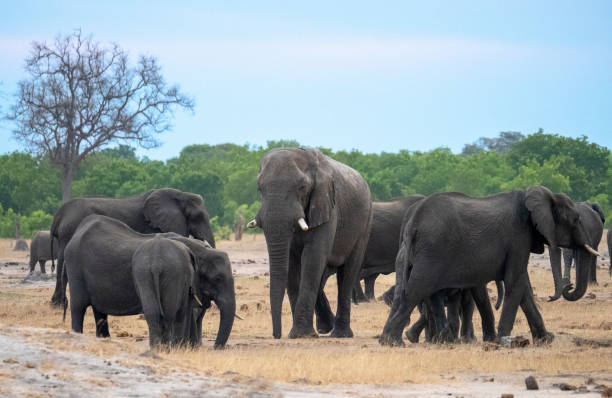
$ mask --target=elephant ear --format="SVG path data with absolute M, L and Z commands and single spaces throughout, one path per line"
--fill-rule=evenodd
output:
M 597 213 L 600 218 L 602 222 L 602 224 L 605 224 L 605 216 L 603 211 L 599 204 L 600 203 L 589 203 L 588 205 Z
M 178 190 L 171 189 L 153 190 L 146 198 L 144 204 L 144 216 L 150 226 L 163 232 L 174 232 L 186 236 L 187 234 L 187 225 L 185 217 L 182 207 L 177 197 Z
M 527 187 L 525 201 L 525 205 L 530 213 L 533 225 L 539 233 L 541 235 L 546 239 L 549 246 L 556 246 L 556 242 L 554 208 L 554 200 L 552 192 L 548 189 L 542 186 Z M 531 251 L 535 251 L 533 247 Z M 539 249 L 540 243 L 537 248 Z
M 333 210 L 335 206 L 335 188 L 332 174 L 323 168 L 320 162 L 316 172 L 314 185 L 310 195 L 307 215 L 309 228 L 313 228 L 329 221 Z

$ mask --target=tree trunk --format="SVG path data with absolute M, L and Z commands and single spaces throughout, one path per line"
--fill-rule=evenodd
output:
M 71 192 L 71 185 L 73 180 L 74 172 L 75 167 L 70 164 L 62 166 L 62 182 L 61 186 L 62 192 L 62 202 L 64 203 L 70 200 Z

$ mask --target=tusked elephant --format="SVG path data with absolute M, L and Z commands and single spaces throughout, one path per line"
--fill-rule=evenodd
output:
M 117 219 L 125 223 L 134 230 L 142 233 L 173 232 L 185 236 L 191 235 L 198 240 L 206 240 L 214 247 L 215 243 L 207 211 L 200 195 L 169 188 L 151 190 L 145 194 L 123 198 L 87 197 L 73 199 L 63 204 L 54 216 L 50 234 L 58 240 L 58 262 L 56 286 L 51 301 L 55 305 L 61 305 L 65 303 L 66 280 L 62 283 L 62 268 L 64 261 L 64 250 L 82 220 L 90 214 L 99 214 Z
M 605 222 L 605 217 L 603 211 L 598 203 L 578 202 L 576 206 L 588 237 L 588 243 L 594 250 L 598 250 L 599 244 L 603 235 L 603 226 Z M 564 264 L 564 278 L 570 280 L 570 272 L 572 263 L 577 253 L 574 250 L 567 248 L 562 249 Z M 597 284 L 596 269 L 596 261 L 593 262 L 590 270 L 589 283 L 592 284 Z
M 313 324 L 314 309 L 324 270 L 327 266 L 337 268 L 338 292 L 338 302 L 337 313 L 333 324 L 332 337 L 353 337 L 350 325 L 351 294 L 358 277 L 370 230 L 372 215 L 369 186 L 357 171 L 326 156 L 318 150 L 305 148 L 271 150 L 261 160 L 258 185 L 262 200 L 261 207 L 255 219 L 249 223 L 249 227 L 259 226 L 263 229 L 267 244 L 270 266 L 270 295 L 273 330 L 273 337 L 281 338 L 281 308 L 286 287 L 293 316 L 293 325 L 288 338 L 316 336 Z
M 235 312 L 235 294 L 230 262 L 226 253 L 212 248 L 207 243 L 173 233 L 143 234 L 134 231 L 122 221 L 100 215 L 90 215 L 83 220 L 65 250 L 65 269 L 69 279 L 70 307 L 73 331 L 82 333 L 84 316 L 87 307 L 92 306 L 98 337 L 109 337 L 107 315 L 122 316 L 144 313 L 150 330 L 150 343 L 153 348 L 161 343 L 198 345 L 201 341 L 201 324 L 204 312 L 212 299 L 220 309 L 220 321 L 215 347 L 224 346 L 232 329 Z
M 393 304 L 379 341 L 383 345 L 403 345 L 401 334 L 415 306 L 439 290 L 449 288 L 468 288 L 485 284 L 492 280 L 503 280 L 506 289 L 502 311 L 498 326 L 498 338 L 509 335 L 512 329 L 519 304 L 527 318 L 532 335 L 536 341 L 550 341 L 555 337 L 546 330 L 540 313 L 534 301 L 527 270 L 530 252 L 543 253 L 545 243 L 549 246 L 556 293 L 549 299 L 555 300 L 562 296 L 571 301 L 581 298 L 586 291 L 589 268 L 597 253 L 588 244 L 588 237 L 575 204 L 564 194 L 554 194 L 546 187 L 536 186 L 525 190 L 499 194 L 483 198 L 472 198 L 460 193 L 444 193 L 432 195 L 417 204 L 403 231 L 402 241 L 396 263 L 396 286 Z M 577 287 L 573 290 L 569 281 L 562 279 L 559 247 L 577 248 Z
M 37 261 L 40 266 L 41 273 L 46 273 L 45 264 L 47 260 L 52 260 L 53 258 L 57 258 L 58 248 L 57 238 L 53 240 L 53 248 L 51 248 L 50 231 L 38 231 L 31 240 L 30 249 L 30 263 L 29 261 L 30 268 L 29 272 L 32 273 L 35 269 Z M 53 273 L 55 269 L 54 263 L 52 263 L 51 269 L 51 273 Z
M 406 197 L 385 201 L 377 201 L 372 203 L 372 211 L 373 215 L 370 236 L 367 244 L 360 276 L 365 281 L 365 294 L 364 296 L 359 280 L 355 287 L 354 302 L 374 300 L 374 287 L 376 279 L 380 274 L 388 274 L 395 271 L 395 260 L 399 246 L 399 240 L 403 217 L 408 208 L 426 196 L 420 195 L 412 195 Z

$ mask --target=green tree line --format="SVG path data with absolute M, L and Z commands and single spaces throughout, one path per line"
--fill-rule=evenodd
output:
M 368 154 L 357 151 L 335 151 L 320 147 L 325 154 L 358 170 L 370 185 L 373 200 L 384 200 L 416 193 L 427 195 L 445 191 L 459 191 L 475 197 L 542 184 L 557 192 L 565 192 L 575 201 L 598 202 L 604 209 L 608 226 L 612 217 L 612 157 L 610 149 L 588 141 L 587 137 L 570 138 L 540 131 L 525 137 L 521 133 L 505 132 L 494 138 L 481 138 L 475 143 L 466 145 L 461 154 L 453 154 L 448 148 L 439 148 L 426 152 L 402 150 L 397 153 Z M 154 188 L 171 187 L 203 195 L 217 236 L 228 237 L 241 211 L 246 222 L 252 218 L 260 207 L 256 181 L 261 157 L 272 148 L 300 146 L 296 141 L 270 141 L 265 147 L 229 144 L 213 145 L 200 144 L 186 146 L 179 155 L 164 162 L 136 156 L 134 148 L 125 146 L 104 150 L 85 158 L 72 184 L 72 197 L 95 196 L 121 197 L 138 194 Z M 0 156 L 0 237 L 15 236 L 15 217 L 20 217 L 23 237 L 29 237 L 38 229 L 49 229 L 53 213 L 61 206 L 61 176 L 47 158 L 16 152 Z

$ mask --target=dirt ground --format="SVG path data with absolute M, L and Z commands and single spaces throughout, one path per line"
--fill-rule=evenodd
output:
M 333 339 L 323 336 L 317 339 L 291 340 L 286 338 L 292 322 L 287 299 L 283 313 L 283 339 L 272 339 L 268 289 L 269 283 L 267 253 L 263 236 L 247 236 L 240 242 L 224 241 L 218 243 L 219 248 L 228 252 L 235 275 L 238 313 L 245 319 L 236 321 L 226 350 L 212 350 L 218 322 L 218 311 L 213 307 L 204 320 L 204 346 L 197 350 L 177 350 L 161 353 L 149 353 L 146 322 L 140 316 L 109 317 L 111 339 L 96 339 L 92 311 L 86 314 L 84 335 L 70 332 L 70 314 L 62 323 L 62 311 L 49 306 L 49 302 L 55 282 L 54 275 L 28 274 L 28 252 L 13 252 L 14 240 L 0 240 L 0 396 L 105 396 L 211 396 L 303 396 L 498 397 L 505 393 L 520 397 L 543 396 L 567 396 L 578 393 L 595 397 L 602 396 L 603 386 L 612 386 L 612 280 L 608 274 L 610 259 L 605 241 L 601 243 L 598 275 L 599 285 L 591 287 L 583 299 L 575 302 L 560 300 L 550 303 L 545 300 L 552 293 L 553 285 L 547 255 L 533 255 L 530 262 L 530 275 L 538 303 L 548 330 L 556 334 L 551 345 L 509 349 L 485 343 L 435 345 L 406 343 L 406 348 L 382 348 L 377 341 L 389 310 L 381 300 L 352 307 L 352 328 L 356 337 L 352 339 Z M 512 334 L 529 337 L 529 328 L 520 310 Z M 394 276 L 379 277 L 375 288 L 378 296 L 394 282 Z M 540 390 L 526 391 L 524 380 L 529 374 L 536 377 Z M 331 278 L 326 289 L 331 305 L 335 306 L 336 286 Z M 474 324 L 480 341 L 480 320 L 475 313 Z M 495 289 L 491 283 L 490 298 L 495 299 Z

